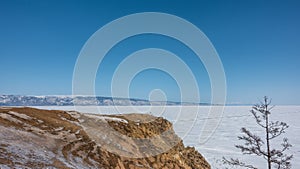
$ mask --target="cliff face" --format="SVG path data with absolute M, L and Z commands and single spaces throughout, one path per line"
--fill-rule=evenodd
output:
M 163 118 L 137 114 L 117 115 L 101 115 L 83 114 L 74 112 L 42 110 L 30 108 L 7 108 L 1 107 L 0 112 L 0 168 L 55 168 L 59 169 L 78 168 L 112 168 L 116 169 L 133 168 L 189 168 L 210 169 L 210 165 L 206 161 L 194 148 L 184 146 L 180 138 L 176 136 L 172 128 L 172 124 Z

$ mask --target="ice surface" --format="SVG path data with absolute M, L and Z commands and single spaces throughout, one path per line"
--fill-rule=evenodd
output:
M 245 127 L 259 135 L 263 135 L 263 130 L 257 126 L 250 112 L 252 106 L 226 106 L 222 117 L 219 124 L 211 123 L 211 125 L 218 125 L 218 128 L 214 131 L 208 131 L 202 130 L 204 123 L 214 119 L 208 118 L 208 113 L 210 109 L 210 106 L 200 106 L 199 109 L 195 106 L 168 106 L 164 107 L 156 106 L 151 107 L 149 106 L 140 106 L 134 107 L 120 106 L 116 107 L 112 106 L 83 106 L 79 107 L 69 106 L 49 106 L 45 107 L 41 106 L 36 108 L 47 109 L 70 110 L 78 110 L 84 113 L 106 114 L 149 113 L 156 116 L 161 116 L 167 119 L 173 123 L 175 132 L 181 137 L 182 137 L 185 145 L 190 146 L 194 146 L 208 161 L 212 166 L 212 168 L 218 168 L 218 161 L 223 157 L 229 157 L 238 158 L 246 162 L 251 162 L 259 168 L 266 168 L 265 161 L 259 157 L 246 155 L 242 155 L 239 150 L 234 147 L 235 144 L 244 144 L 238 140 L 237 136 L 241 135 L 240 128 Z M 294 155 L 292 162 L 292 168 L 296 169 L 300 168 L 300 139 L 299 135 L 300 131 L 300 124 L 298 120 L 300 119 L 300 106 L 276 106 L 272 111 L 271 119 L 275 121 L 277 120 L 285 122 L 290 126 L 286 131 L 283 137 L 287 137 L 293 146 L 289 152 Z M 214 133 L 207 142 L 201 144 L 199 139 L 201 134 L 208 134 L 212 132 Z M 275 146 L 281 142 L 281 138 L 270 143 Z

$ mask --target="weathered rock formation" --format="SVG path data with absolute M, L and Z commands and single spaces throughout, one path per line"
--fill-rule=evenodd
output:
M 101 168 L 126 169 L 155 168 L 159 169 L 164 168 L 210 169 L 210 165 L 206 161 L 201 154 L 191 147 L 184 147 L 181 139 L 174 133 L 171 123 L 160 117 L 155 117 L 148 115 L 135 114 L 117 115 L 104 115 L 82 114 L 77 112 L 50 110 L 43 110 L 31 108 L 10 108 L 0 107 L 0 169 L 13 168 L 46 168 L 67 169 Z

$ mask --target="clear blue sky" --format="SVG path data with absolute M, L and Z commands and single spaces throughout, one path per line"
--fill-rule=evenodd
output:
M 225 70 L 227 81 L 227 103 L 255 103 L 260 98 L 265 95 L 272 97 L 275 104 L 300 104 L 300 9 L 300 0 L 291 1 L 273 0 L 268 1 L 256 0 L 243 1 L 239 0 L 201 1 L 152 0 L 108 1 L 71 1 L 51 0 L 47 1 L 19 0 L 1 0 L 0 5 L 0 94 L 49 95 L 72 94 L 72 77 L 74 65 L 81 48 L 89 37 L 102 26 L 115 19 L 132 13 L 153 11 L 174 14 L 191 22 L 197 26 L 204 32 L 214 45 L 219 54 Z M 196 76 L 200 87 L 200 92 L 203 102 L 208 102 L 210 98 L 210 84 L 208 76 L 201 62 L 195 58 L 190 50 L 179 42 L 169 38 L 155 35 L 140 35 L 123 41 L 112 49 L 99 68 L 96 83 L 97 95 L 110 96 L 110 79 L 115 68 L 127 55 L 140 49 L 152 47 L 167 49 L 180 56 L 190 67 Z M 133 80 L 130 92 L 132 97 L 141 98 L 148 98 L 149 91 L 156 88 L 160 88 L 165 91 L 169 100 L 179 100 L 178 87 L 173 79 L 164 73 L 152 69 L 141 73 Z

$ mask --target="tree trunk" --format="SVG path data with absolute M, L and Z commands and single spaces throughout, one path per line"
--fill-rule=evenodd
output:
M 266 108 L 265 106 L 266 123 L 266 136 L 267 152 L 268 168 L 269 169 L 271 169 L 271 161 L 270 148 L 269 137 L 269 133 L 268 118 L 268 104 L 266 98 L 265 99 L 265 104 Z

